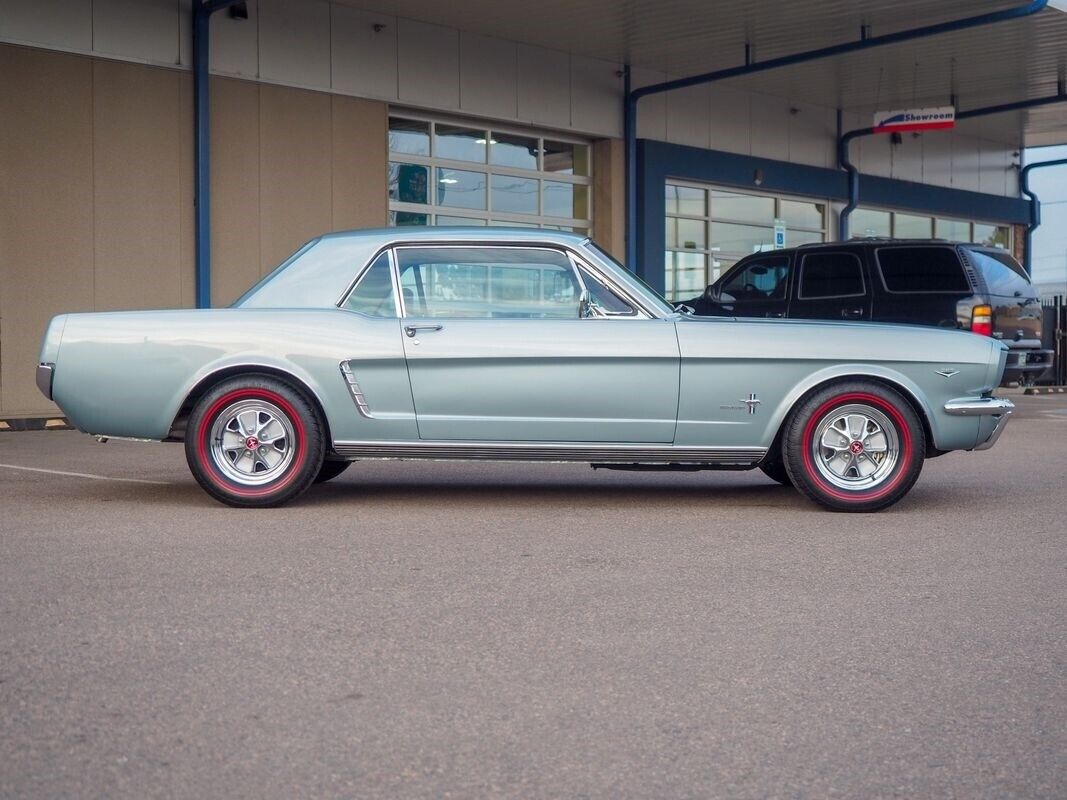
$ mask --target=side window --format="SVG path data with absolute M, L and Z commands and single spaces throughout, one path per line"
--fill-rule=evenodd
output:
M 580 268 L 582 280 L 589 293 L 592 303 L 610 316 L 636 316 L 636 310 L 628 303 L 601 281 L 584 268 Z
M 974 249 L 967 249 L 970 259 L 981 275 L 990 294 L 994 296 L 1036 298 L 1036 293 L 1020 265 L 1007 253 L 991 252 Z
M 734 302 L 740 303 L 773 300 L 785 300 L 788 286 L 789 268 L 789 258 L 772 258 L 753 260 L 728 278 L 722 288 L 722 292 L 731 296 Z
M 971 289 L 956 251 L 950 247 L 894 247 L 877 249 L 877 259 L 883 284 L 886 290 L 892 293 L 970 293 Z
M 393 318 L 397 316 L 392 277 L 388 253 L 383 251 L 364 273 L 344 303 L 343 308 L 371 316 Z
M 577 319 L 581 288 L 570 260 L 561 252 L 542 248 L 461 247 L 404 247 L 396 250 L 400 274 L 400 282 L 407 314 L 430 317 Z
M 865 289 L 861 261 L 852 253 L 819 253 L 805 255 L 801 265 L 798 297 L 802 299 L 823 299 L 865 295 Z

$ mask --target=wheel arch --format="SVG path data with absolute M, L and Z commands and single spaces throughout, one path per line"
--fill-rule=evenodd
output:
M 327 451 L 331 448 L 332 439 L 328 417 L 321 399 L 307 381 L 291 372 L 276 366 L 257 364 L 235 364 L 218 368 L 201 377 L 187 392 L 172 421 L 167 437 L 168 441 L 184 441 L 186 426 L 193 409 L 200 398 L 224 381 L 237 377 L 263 376 L 279 380 L 303 396 L 318 413 L 326 440 Z
M 930 458 L 941 453 L 936 447 L 930 412 L 917 390 L 902 376 L 866 370 L 850 370 L 828 375 L 816 376 L 790 394 L 778 409 L 773 424 L 774 435 L 765 460 L 777 458 L 780 454 L 782 438 L 788 421 L 793 411 L 815 393 L 836 384 L 857 380 L 866 380 L 896 391 L 908 402 L 921 424 Z

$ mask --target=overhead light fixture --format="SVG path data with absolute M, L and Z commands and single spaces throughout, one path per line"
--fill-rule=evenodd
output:
M 439 183 L 449 185 L 457 184 L 458 180 L 454 178 L 444 177 L 439 179 Z
M 497 140 L 491 139 L 487 140 L 483 138 L 475 140 L 477 144 L 483 145 L 487 143 L 492 144 L 498 144 Z

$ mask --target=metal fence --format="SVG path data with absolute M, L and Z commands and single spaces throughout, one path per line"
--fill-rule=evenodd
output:
M 1055 350 L 1052 366 L 1038 380 L 1038 384 L 1061 386 L 1067 385 L 1067 297 L 1059 295 L 1042 299 L 1043 313 L 1043 330 L 1042 341 L 1044 347 Z

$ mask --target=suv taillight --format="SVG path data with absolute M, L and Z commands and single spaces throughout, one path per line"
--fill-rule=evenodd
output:
M 972 309 L 971 329 L 974 333 L 987 336 L 992 336 L 993 331 L 992 318 L 992 307 L 988 305 L 977 305 Z

